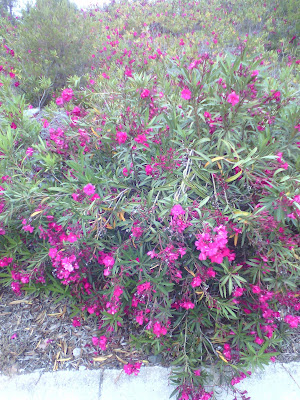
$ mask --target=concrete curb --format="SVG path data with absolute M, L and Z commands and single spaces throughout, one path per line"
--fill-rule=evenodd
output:
M 168 382 L 170 370 L 166 368 L 156 366 L 154 367 L 142 367 L 139 376 L 129 376 L 120 370 L 98 370 L 80 371 L 36 372 L 24 375 L 18 375 L 11 378 L 0 374 L 0 400 L 7 400 L 135 400 L 167 400 L 174 389 Z M 267 366 L 263 372 L 258 371 L 236 386 L 247 391 L 252 400 L 300 400 L 300 362 L 294 362 L 289 364 L 275 364 Z M 224 392 L 219 395 L 220 400 L 232 400 L 233 396 Z

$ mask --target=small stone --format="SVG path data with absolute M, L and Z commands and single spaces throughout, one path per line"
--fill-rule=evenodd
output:
M 159 355 L 152 355 L 148 357 L 149 362 L 152 363 L 160 363 L 162 359 L 162 357 L 159 353 Z
M 74 358 L 79 358 L 81 354 L 81 348 L 74 348 L 73 353 Z
M 79 366 L 78 370 L 79 368 L 79 371 L 83 371 L 87 369 L 86 366 L 80 365 L 82 366 Z

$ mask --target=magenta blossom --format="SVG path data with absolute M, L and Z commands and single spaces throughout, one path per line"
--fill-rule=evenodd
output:
M 92 337 L 92 342 L 94 346 L 98 346 L 104 351 L 106 350 L 107 338 L 104 336 L 100 336 L 102 337 L 97 338 L 99 337 Z
M 146 165 L 145 170 L 145 171 L 147 175 L 151 175 L 152 171 L 153 171 L 153 167 L 150 165 Z
M 68 102 L 71 100 L 74 94 L 72 89 L 71 88 L 67 88 L 62 91 L 62 97 L 63 101 Z
M 86 185 L 83 189 L 84 193 L 89 196 L 94 194 L 95 192 L 95 186 L 94 186 L 90 183 Z
M 134 364 L 129 364 L 131 363 L 125 364 L 123 368 L 125 373 L 129 375 L 133 374 L 137 376 L 140 371 L 140 369 L 142 364 L 141 362 L 137 362 Z
M 233 92 L 230 93 L 227 98 L 227 102 L 231 103 L 233 107 L 235 105 L 239 102 L 239 95 L 236 94 L 234 90 Z
M 117 140 L 119 144 L 125 143 L 127 139 L 127 134 L 126 132 L 118 131 L 116 133 L 116 140 Z
M 79 327 L 81 326 L 81 322 L 80 322 L 79 318 L 75 317 L 74 319 L 73 317 L 72 324 L 74 327 Z
M 58 97 L 56 100 L 56 104 L 59 105 L 63 105 L 64 101 L 62 97 Z
M 197 277 L 194 277 L 191 283 L 191 286 L 194 288 L 200 286 L 200 285 L 202 282 L 201 278 L 199 276 L 195 276 Z
M 106 255 L 103 259 L 103 261 L 102 261 L 105 266 L 107 267 L 111 267 L 113 266 L 115 261 L 114 258 L 108 255 Z
M 184 215 L 185 213 L 185 212 L 181 205 L 179 204 L 176 205 L 175 204 L 171 210 L 170 214 L 175 217 L 178 217 L 180 215 Z
M 30 147 L 28 147 L 26 151 L 26 154 L 30 157 L 33 155 L 34 149 Z
M 292 328 L 297 328 L 299 323 L 300 317 L 291 315 L 286 315 L 284 319 L 284 323 L 285 322 Z
M 192 94 L 190 90 L 188 89 L 183 89 L 181 93 L 181 97 L 186 100 L 192 99 L 191 98 L 191 94 Z
M 150 90 L 148 89 L 144 89 L 141 93 L 141 98 L 145 98 L 150 96 Z

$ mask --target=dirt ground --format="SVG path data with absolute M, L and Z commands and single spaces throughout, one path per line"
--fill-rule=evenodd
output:
M 68 299 L 59 302 L 55 301 L 55 297 L 43 295 L 38 297 L 22 295 L 21 297 L 16 297 L 9 288 L 2 288 L 0 294 L 0 372 L 9 375 L 20 373 L 27 373 L 37 370 L 48 371 L 78 369 L 121 368 L 125 363 L 130 362 L 142 361 L 147 364 L 155 365 L 162 362 L 161 356 L 147 355 L 137 351 L 132 351 L 130 347 L 130 336 L 126 329 L 113 335 L 106 351 L 98 350 L 92 343 L 92 337 L 97 335 L 97 324 L 94 318 L 83 321 L 81 327 L 73 327 L 71 315 L 72 307 Z M 300 348 L 299 337 L 300 329 L 292 331 L 288 341 L 282 347 L 282 354 L 276 357 L 279 362 L 288 362 L 300 360 Z M 163 364 L 168 365 L 169 360 L 165 360 Z
M 69 316 L 72 312 L 71 302 L 67 299 L 56 303 L 55 298 L 43 295 L 36 297 L 23 295 L 17 298 L 9 288 L 0 292 L 0 372 L 9 375 L 20 373 L 27 373 L 37 370 L 43 369 L 44 371 L 78 369 L 96 369 L 105 365 L 106 368 L 120 368 L 129 361 L 141 361 L 148 362 L 146 356 L 136 351 L 130 351 L 129 337 L 125 332 L 113 335 L 106 352 L 92 345 L 92 337 L 98 335 L 96 320 L 91 317 L 79 327 L 74 327 Z

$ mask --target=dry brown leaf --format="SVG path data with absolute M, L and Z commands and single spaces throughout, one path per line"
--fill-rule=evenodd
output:
M 28 304 L 32 304 L 32 301 L 30 301 L 22 299 L 23 300 L 16 300 L 9 303 L 10 305 L 14 305 L 23 303 Z
M 127 364 L 127 361 L 125 361 L 117 355 L 116 356 L 116 357 L 118 360 L 124 364 Z
M 58 368 L 58 364 L 56 360 L 55 360 L 53 368 L 53 371 L 56 371 Z
M 57 362 L 65 362 L 71 360 L 71 357 L 67 358 L 61 359 L 57 359 Z
M 107 356 L 103 356 L 95 357 L 94 356 L 93 361 L 98 362 L 102 362 L 111 357 L 112 357 L 112 354 L 111 354 Z
M 61 347 L 64 354 L 65 356 L 67 353 L 68 347 L 66 341 L 61 341 L 60 344 L 61 342 Z
M 44 322 L 46 315 L 46 311 L 42 311 L 36 318 L 36 322 L 39 324 L 42 324 Z
M 131 353 L 121 349 L 113 349 L 114 352 L 118 352 L 123 353 L 128 355 L 131 354 Z
M 64 310 L 59 310 L 61 311 L 57 313 L 53 313 L 47 315 L 49 316 L 55 316 L 59 318 L 63 318 L 66 312 L 66 304 L 63 309 Z

